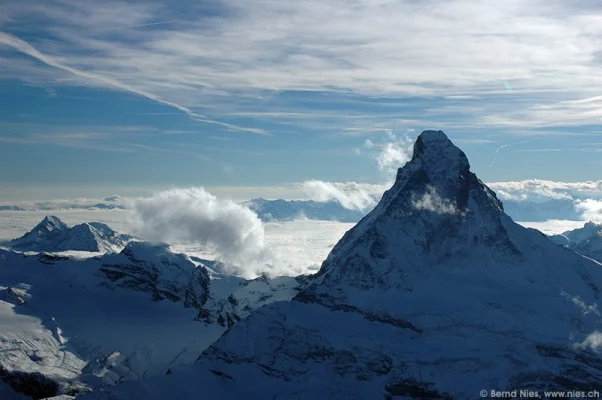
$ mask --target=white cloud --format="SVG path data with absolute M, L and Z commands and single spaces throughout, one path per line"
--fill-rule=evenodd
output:
M 100 74 L 72 67 L 60 61 L 53 57 L 43 53 L 33 46 L 17 37 L 0 31 L 0 44 L 10 47 L 39 61 L 47 65 L 67 72 L 84 79 L 94 81 L 99 84 L 104 86 L 131 93 L 170 107 L 177 109 L 196 121 L 211 124 L 220 125 L 232 130 L 238 130 L 247 131 L 263 135 L 268 134 L 263 129 L 249 128 L 235 125 L 219 121 L 212 120 L 194 111 L 190 108 L 168 100 L 164 99 L 160 96 L 110 77 Z
M 493 182 L 486 184 L 492 189 L 501 195 L 502 198 L 511 199 L 519 198 L 523 200 L 562 199 L 587 198 L 602 198 L 602 181 L 566 182 L 535 179 L 529 180 L 501 182 Z
M 413 142 L 409 137 L 397 137 L 391 134 L 392 136 L 392 141 L 385 144 L 376 159 L 380 172 L 389 180 L 394 180 L 398 169 L 402 167 L 406 162 L 410 160 L 412 156 Z
M 595 331 L 587 336 L 585 340 L 577 345 L 578 348 L 588 348 L 598 353 L 602 353 L 602 333 L 598 331 Z
M 506 192 L 507 191 L 500 189 L 496 189 L 495 192 L 499 198 L 503 200 L 522 201 L 528 200 L 528 195 L 523 193 L 514 194 Z
M 322 202 L 331 201 L 337 201 L 345 208 L 353 210 L 366 211 L 375 206 L 382 196 L 387 187 L 386 185 L 355 183 L 357 182 L 328 182 L 316 180 L 311 180 L 300 184 L 301 188 L 305 191 L 311 199 Z
M 428 192 L 424 193 L 419 199 L 414 198 L 412 202 L 413 207 L 418 210 L 426 210 L 438 214 L 448 214 L 450 215 L 461 214 L 461 211 L 457 209 L 456 205 L 452 202 L 450 200 L 441 198 L 434 187 L 429 187 Z
M 34 22 L 36 37 L 50 38 L 29 44 L 11 35 L 3 34 L 2 42 L 64 72 L 58 80 L 49 78 L 47 68 L 20 60 L 12 60 L 3 65 L 1 76 L 40 82 L 46 85 L 80 85 L 132 91 L 182 110 L 215 109 L 216 104 L 234 103 L 240 111 L 246 111 L 250 100 L 265 92 L 298 90 L 350 92 L 373 96 L 443 96 L 467 102 L 460 110 L 471 123 L 516 126 L 599 123 L 600 113 L 602 16 L 598 4 L 569 2 L 472 0 L 451 2 L 427 1 L 308 0 L 302 1 L 259 0 L 252 2 L 225 0 L 210 2 L 190 2 L 185 10 L 171 6 L 166 0 L 149 2 L 106 1 L 95 3 L 72 0 L 44 1 L 11 2 L 1 29 L 28 33 L 28 24 L 16 25 L 17 21 Z M 521 101 L 504 101 L 493 104 L 483 100 L 490 95 L 506 95 L 509 84 L 513 94 L 521 94 Z
M 200 244 L 214 247 L 225 262 L 236 264 L 255 264 L 265 259 L 264 232 L 262 223 L 254 212 L 231 200 L 221 200 L 207 192 L 202 188 L 174 189 L 157 193 L 152 197 L 129 200 L 128 208 L 131 213 L 132 228 L 137 235 L 145 240 L 165 242 L 172 244 Z
M 128 200 L 131 228 L 136 235 L 145 240 L 164 242 L 174 245 L 193 245 L 205 247 L 207 251 L 215 253 L 220 260 L 224 261 L 233 273 L 249 277 L 254 277 L 262 273 L 270 275 L 296 275 L 307 272 L 309 265 L 301 265 L 290 258 L 285 249 L 276 249 L 266 245 L 264 226 L 255 213 L 246 207 L 229 199 L 220 199 L 212 195 L 202 188 L 174 189 L 158 193 L 151 197 Z
M 575 207 L 577 211 L 582 212 L 582 219 L 595 222 L 602 223 L 602 201 L 593 199 L 587 199 L 585 200 L 577 200 L 575 203 Z

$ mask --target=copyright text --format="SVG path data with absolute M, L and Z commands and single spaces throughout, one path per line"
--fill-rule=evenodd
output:
M 577 399 L 600 398 L 601 394 L 598 390 L 588 391 L 536 391 L 523 389 L 521 390 L 502 391 L 494 390 L 480 390 L 480 398 L 518 399 Z

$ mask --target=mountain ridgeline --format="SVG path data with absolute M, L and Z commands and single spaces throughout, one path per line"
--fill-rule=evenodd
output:
M 56 216 L 47 216 L 37 225 L 30 231 L 21 237 L 13 240 L 7 243 L 8 247 L 17 251 L 48 252 L 75 251 L 102 252 L 118 252 L 125 247 L 126 243 L 132 238 L 128 235 L 122 234 L 118 234 L 105 224 L 98 222 L 89 222 L 70 227 Z
M 312 220 L 325 220 L 341 222 L 357 222 L 366 214 L 362 211 L 345 209 L 340 203 L 335 201 L 325 202 L 318 202 L 311 200 L 267 200 L 262 198 L 258 198 L 242 203 L 257 214 L 261 220 L 265 222 L 288 221 L 302 218 L 306 218 Z
M 0 399 L 48 398 L 58 395 L 78 395 L 124 381 L 159 375 L 181 364 L 190 364 L 227 329 L 258 307 L 274 301 L 288 300 L 296 294 L 300 281 L 292 277 L 245 279 L 220 272 L 224 268 L 219 262 L 199 259 L 171 252 L 168 245 L 131 241 L 118 253 L 107 253 L 85 259 L 48 253 L 26 254 L 0 248 Z M 70 231 L 58 218 L 48 217 L 32 231 L 38 242 L 49 246 L 53 241 L 46 241 L 52 233 Z
M 598 224 L 591 222 L 587 222 L 584 227 L 562 233 L 562 234 L 550 236 L 550 239 L 556 243 L 567 247 L 578 253 L 602 263 L 602 224 Z

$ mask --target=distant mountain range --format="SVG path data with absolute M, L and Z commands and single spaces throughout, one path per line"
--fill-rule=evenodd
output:
M 301 218 L 306 218 L 312 220 L 324 220 L 344 222 L 357 222 L 367 213 L 359 211 L 346 209 L 339 203 L 335 201 L 327 202 L 319 202 L 311 200 L 285 200 L 281 199 L 269 200 L 262 198 L 257 198 L 241 203 L 257 213 L 260 219 L 265 222 L 289 221 Z M 551 199 L 539 202 L 507 200 L 503 201 L 506 213 L 516 221 L 537 222 L 553 219 L 580 220 L 582 215 L 574 208 L 574 199 Z M 75 203 L 55 204 L 48 202 L 29 207 L 13 205 L 0 205 L 0 211 L 52 210 L 57 209 L 108 210 L 122 210 L 126 208 L 122 205 L 109 202 L 103 202 L 84 204 Z
M 0 205 L 0 211 L 25 211 L 25 209 L 21 207 L 13 205 Z
M 46 252 L 77 251 L 102 252 L 113 252 L 120 251 L 131 238 L 129 235 L 119 234 L 113 231 L 110 227 L 105 224 L 97 222 L 82 223 L 72 227 L 68 226 L 56 216 L 47 216 L 37 225 L 23 236 L 5 244 L 14 250 L 23 251 Z
M 576 210 L 573 199 L 551 199 L 539 202 L 504 200 L 503 202 L 505 212 L 516 221 L 527 222 L 539 222 L 549 220 L 582 220 L 581 213 Z
M 301 218 L 305 218 L 313 220 L 326 220 L 342 222 L 357 222 L 366 214 L 359 211 L 346 209 L 339 203 L 334 201 L 330 202 L 318 202 L 311 200 L 306 201 L 296 200 L 284 200 L 280 199 L 274 200 L 267 200 L 262 198 L 258 198 L 242 203 L 253 211 L 257 213 L 261 220 L 265 222 L 282 221 L 287 221 Z
M 121 204 L 116 204 L 108 202 L 87 203 L 83 203 L 64 201 L 53 202 L 52 200 L 47 202 L 42 202 L 26 205 L 12 205 L 8 204 L 0 205 L 0 211 L 40 211 L 63 210 L 122 210 L 126 208 Z
M 263 221 L 286 221 L 304 217 L 315 220 L 329 220 L 343 222 L 358 222 L 366 213 L 359 211 L 346 209 L 339 203 L 334 201 L 326 203 L 322 202 L 295 200 L 268 200 L 260 198 L 243 203 L 258 214 Z M 552 199 L 540 202 L 507 200 L 503 201 L 505 213 L 516 221 L 535 222 L 553 219 L 568 220 L 581 220 L 581 214 L 575 209 L 573 199 Z

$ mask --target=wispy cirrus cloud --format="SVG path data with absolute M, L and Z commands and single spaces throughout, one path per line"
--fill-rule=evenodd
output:
M 173 135 L 174 133 L 150 126 L 131 125 L 67 126 L 48 126 L 36 123 L 0 123 L 0 128 L 9 127 L 10 134 L 0 135 L 0 143 L 52 146 L 76 149 L 84 149 L 105 152 L 128 154 L 138 153 L 148 156 L 155 156 L 168 153 L 173 153 L 199 159 L 206 162 L 212 159 L 202 152 L 208 150 L 217 151 L 225 150 L 214 147 L 184 146 L 180 143 L 169 142 L 158 145 L 144 143 L 147 136 L 168 135 Z M 186 147 L 195 147 L 190 150 Z
M 210 119 L 205 116 L 194 111 L 188 107 L 179 104 L 172 101 L 166 100 L 159 96 L 134 86 L 100 74 L 72 67 L 60 61 L 53 57 L 43 53 L 33 46 L 15 36 L 0 32 L 0 44 L 10 47 L 39 61 L 47 65 L 67 72 L 84 79 L 95 81 L 103 85 L 144 97 L 155 102 L 174 108 L 184 113 L 194 120 L 205 123 L 219 125 L 232 130 L 236 130 L 247 131 L 264 135 L 268 133 L 265 130 L 256 128 L 249 128 Z
M 413 109 L 414 117 L 387 115 L 371 126 L 390 129 L 397 120 L 430 120 L 442 128 L 460 113 L 465 124 L 510 127 L 574 126 L 601 121 L 599 92 L 602 87 L 602 41 L 602 7 L 597 3 L 494 1 L 399 1 L 335 0 L 327 2 L 316 0 L 294 1 L 260 0 L 251 3 L 226 0 L 185 4 L 160 1 L 143 2 L 113 1 L 95 3 L 67 0 L 21 2 L 9 1 L 1 10 L 10 17 L 0 23 L 2 44 L 62 71 L 60 80 L 40 65 L 13 61 L 1 75 L 49 85 L 79 85 L 127 91 L 176 109 L 201 122 L 219 124 L 222 128 L 267 133 L 252 122 L 241 124 L 224 120 L 225 106 L 230 112 L 265 112 L 265 106 L 274 106 L 282 92 L 332 92 L 384 98 L 401 97 L 446 99 L 458 103 L 456 109 L 425 105 Z M 326 122 L 342 130 L 349 127 L 343 115 Z M 264 115 L 263 118 L 276 118 L 305 123 L 293 115 Z M 309 106 L 298 103 L 283 112 L 304 112 Z M 368 123 L 350 127 L 359 131 L 370 129 Z

